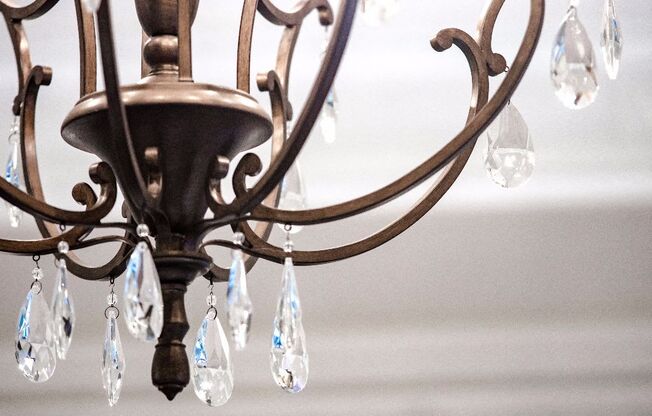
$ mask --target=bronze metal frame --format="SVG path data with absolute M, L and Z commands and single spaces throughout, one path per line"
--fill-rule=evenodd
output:
M 106 280 L 120 276 L 136 240 L 135 223 L 148 223 L 156 240 L 155 258 L 164 294 L 164 325 L 152 366 L 152 381 L 170 400 L 189 383 L 189 369 L 183 339 L 188 329 L 184 305 L 185 288 L 198 274 L 220 282 L 228 279 L 228 271 L 213 264 L 206 251 L 206 246 L 235 247 L 229 241 L 205 239 L 212 230 L 227 226 L 245 233 L 246 269 L 251 269 L 259 258 L 281 263 L 288 254 L 267 241 L 274 223 L 297 225 L 314 225 L 340 220 L 377 208 L 415 188 L 433 175 L 442 172 L 434 184 L 405 215 L 367 238 L 343 246 L 313 251 L 294 251 L 291 255 L 297 265 L 328 263 L 365 253 L 396 237 L 425 215 L 449 190 L 465 166 L 477 140 L 510 99 L 530 63 L 540 35 L 543 22 L 545 0 L 530 0 L 530 17 L 521 47 L 495 94 L 489 98 L 489 77 L 506 72 L 506 60 L 492 49 L 492 31 L 505 0 L 489 0 L 474 37 L 458 29 L 443 29 L 429 42 L 438 53 L 456 45 L 466 57 L 472 77 L 472 96 L 466 126 L 437 153 L 396 181 L 362 197 L 328 207 L 298 211 L 278 210 L 279 184 L 305 144 L 330 89 L 347 44 L 357 4 L 357 0 L 342 0 L 336 17 L 328 0 L 301 0 L 291 12 L 278 9 L 271 0 L 243 0 L 235 90 L 193 83 L 192 74 L 191 29 L 200 0 L 135 0 L 143 31 L 141 84 L 123 87 L 118 80 L 109 0 L 104 0 L 97 14 L 97 28 L 94 17 L 82 7 L 82 0 L 75 0 L 80 52 L 80 101 L 65 121 L 62 134 L 70 144 L 98 154 L 103 161 L 90 168 L 90 179 L 100 187 L 98 196 L 86 182 L 76 185 L 71 192 L 74 200 L 87 208 L 83 211 L 62 210 L 45 202 L 37 161 L 35 121 L 39 89 L 50 84 L 52 69 L 32 64 L 23 21 L 41 17 L 56 5 L 59 0 L 37 0 L 20 8 L 0 0 L 0 12 L 4 15 L 15 53 L 18 75 L 18 91 L 11 110 L 21 118 L 21 147 L 25 192 L 0 179 L 0 197 L 34 217 L 43 239 L 32 241 L 0 240 L 0 251 L 24 255 L 55 254 L 58 242 L 65 239 L 73 250 L 113 241 L 122 242 L 114 258 L 101 267 L 87 267 L 73 254 L 66 255 L 70 271 L 84 280 Z M 143 134 L 129 119 L 157 121 L 148 111 L 152 109 L 174 117 L 179 107 L 206 130 L 211 126 L 203 112 L 236 120 L 219 126 L 226 132 L 223 140 L 199 142 L 198 150 L 212 149 L 211 159 L 204 161 L 196 179 L 185 183 L 176 180 L 193 161 L 179 160 L 183 145 L 175 136 L 163 139 L 164 133 Z M 288 97 L 289 78 L 295 46 L 305 20 L 315 10 L 320 25 L 333 27 L 333 34 L 304 108 L 296 115 Z M 255 19 L 258 14 L 283 30 L 275 69 L 256 75 L 256 88 L 270 94 L 271 114 L 262 113 L 254 99 L 249 96 L 251 80 L 251 52 Z M 232 157 L 270 138 L 272 151 L 270 165 L 251 189 L 246 186 L 246 179 L 261 174 L 263 162 L 253 153 L 246 154 L 233 169 L 234 200 L 226 202 L 220 190 Z M 124 223 L 103 222 L 115 203 L 119 184 L 125 196 Z M 125 235 L 90 239 L 93 228 L 123 228 Z M 97 92 L 97 45 L 101 53 L 106 92 Z M 192 194 L 187 209 L 169 200 Z M 196 108 L 184 101 L 190 95 L 203 98 Z M 164 97 L 158 101 L 144 98 L 148 91 L 157 91 Z M 296 118 L 295 129 L 288 135 L 287 122 Z M 202 214 L 209 208 L 213 218 L 205 220 Z M 94 123 L 103 123 L 108 129 L 100 129 Z M 250 220 L 259 222 L 254 229 L 249 224 Z

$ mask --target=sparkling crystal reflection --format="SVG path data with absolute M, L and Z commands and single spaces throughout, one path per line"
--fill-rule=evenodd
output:
M 487 131 L 488 143 L 484 158 L 485 166 L 490 178 L 499 185 L 506 188 L 512 188 L 523 184 L 528 181 L 532 174 L 535 166 L 535 157 L 532 140 L 528 127 L 520 113 L 513 104 L 509 103 Z
M 398 0 L 362 0 L 362 15 L 365 23 L 370 26 L 379 26 L 387 22 L 396 15 L 399 10 Z
M 622 31 L 616 14 L 615 5 L 615 0 L 605 0 L 602 23 L 601 44 L 602 53 L 605 64 L 606 71 L 610 79 L 615 80 L 618 75 L 621 60 L 623 43 Z
M 111 308 L 107 312 L 107 323 L 104 342 L 101 366 L 101 371 L 104 389 L 107 394 L 109 405 L 113 406 L 118 402 L 121 390 L 126 366 L 122 347 L 120 337 L 117 319 L 117 313 L 115 309 Z
M 124 311 L 125 318 L 129 332 L 135 337 L 143 341 L 154 342 L 160 335 L 163 324 L 163 303 L 161 289 L 158 274 L 148 245 L 144 242 L 140 242 L 134 250 L 127 267 L 125 278 L 124 295 L 125 306 Z
M 248 338 L 251 322 L 253 308 L 251 300 L 248 292 L 246 271 L 242 251 L 238 250 L 232 250 L 232 264 L 230 270 L 227 294 L 227 301 L 226 306 L 229 325 L 234 345 L 236 350 L 241 350 L 245 348 Z
M 304 180 L 303 179 L 298 161 L 296 159 L 294 163 L 287 172 L 281 184 L 280 192 L 279 209 L 292 211 L 305 210 L 307 205 Z M 290 232 L 294 234 L 297 233 L 303 229 L 303 227 L 294 225 Z M 282 223 L 277 225 L 283 230 L 284 226 Z
M 19 131 L 20 127 L 18 118 L 15 118 L 14 122 L 11 127 L 8 139 L 9 145 L 9 154 L 5 169 L 5 180 L 19 189 L 21 185 L 20 168 L 20 138 Z M 22 211 L 18 208 L 8 203 L 5 203 L 7 210 L 10 226 L 16 228 L 19 226 L 22 218 Z
M 19 313 L 15 343 L 15 356 L 19 369 L 27 379 L 33 382 L 45 382 L 53 375 L 56 365 L 56 354 L 54 342 L 54 331 L 50 311 L 42 293 L 40 289 L 40 284 L 35 284 L 28 293 Z
M 197 334 L 193 355 L 192 372 L 192 381 L 195 393 L 200 400 L 212 407 L 220 406 L 226 403 L 231 396 L 233 389 L 233 373 L 228 342 L 215 311 L 211 309 L 203 320 Z
M 61 259 L 58 263 L 57 270 L 57 279 L 52 301 L 52 313 L 56 350 L 59 359 L 65 359 L 71 342 L 75 321 L 75 315 L 73 302 L 67 287 L 67 269 L 65 260 Z
M 334 85 L 327 95 L 321 114 L 319 122 L 320 131 L 325 143 L 330 144 L 334 143 L 337 138 L 337 127 L 338 101 Z
M 292 258 L 286 258 L 283 272 L 281 292 L 278 302 L 274 323 L 271 351 L 271 371 L 275 381 L 284 390 L 291 393 L 298 393 L 304 389 L 308 380 L 309 368 L 309 359 L 306 347 L 305 334 L 302 323 L 302 316 Z
M 592 45 L 584 27 L 577 16 L 577 8 L 571 6 L 560 28 L 553 48 L 551 64 L 551 77 L 558 98 L 565 106 L 571 109 L 581 109 L 587 107 L 595 101 L 599 88 L 595 68 L 595 57 Z

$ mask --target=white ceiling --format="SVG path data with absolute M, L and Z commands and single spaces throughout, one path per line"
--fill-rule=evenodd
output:
M 153 348 L 130 341 L 123 326 L 128 370 L 120 406 L 111 413 L 105 405 L 99 375 L 105 284 L 72 281 L 79 319 L 69 361 L 61 362 L 53 380 L 45 385 L 29 385 L 14 368 L 12 340 L 17 311 L 28 286 L 31 267 L 29 258 L 0 257 L 5 270 L 0 316 L 0 414 L 89 414 L 164 414 L 184 408 L 197 414 L 209 414 L 414 415 L 652 415 L 652 238 L 651 99 L 652 27 L 647 20 L 651 4 L 643 0 L 618 2 L 626 42 L 620 80 L 609 83 L 600 63 L 601 90 L 596 104 L 581 112 L 568 111 L 556 101 L 548 77 L 549 53 L 566 1 L 550 0 L 541 44 L 530 69 L 513 101 L 526 118 L 534 137 L 538 163 L 533 179 L 523 188 L 507 192 L 491 184 L 484 173 L 478 150 L 460 179 L 440 204 L 414 228 L 377 251 L 352 260 L 298 271 L 311 359 L 311 380 L 307 391 L 293 398 L 276 391 L 267 366 L 268 339 L 280 272 L 279 266 L 262 263 L 253 271 L 250 284 L 256 308 L 251 349 L 235 356 L 236 390 L 230 403 L 220 410 L 205 410 L 188 390 L 171 406 L 149 384 L 149 362 Z M 300 156 L 312 207 L 341 201 L 384 185 L 436 151 L 463 126 L 470 79 L 462 56 L 454 50 L 437 55 L 427 43 L 441 28 L 455 26 L 472 32 L 483 5 L 479 0 L 412 2 L 401 0 L 402 10 L 388 25 L 378 28 L 365 27 L 359 19 L 337 81 L 340 104 L 340 139 L 333 145 L 325 145 L 317 134 Z M 70 149 L 59 136 L 60 123 L 77 98 L 77 49 L 72 2 L 64 1 L 41 20 L 27 25 L 34 50 L 34 62 L 54 67 L 54 83 L 39 96 L 39 148 L 47 197 L 61 206 L 73 207 L 68 190 L 85 175 L 94 158 Z M 233 86 L 237 20 L 241 2 L 204 0 L 194 31 L 195 79 Z M 298 247 L 325 247 L 365 236 L 397 216 L 416 195 L 358 219 L 305 231 L 296 238 Z M 138 78 L 139 30 L 131 2 L 115 2 L 122 81 L 135 82 Z M 310 22 L 300 43 L 292 81 L 295 104 L 304 98 L 315 67 L 323 32 Z M 513 57 L 527 14 L 527 2 L 510 0 L 497 28 L 495 49 Z M 9 126 L 15 74 L 7 37 L 3 31 L 0 42 L 0 100 L 8 110 L 0 115 L 0 126 Z M 270 70 L 279 32 L 261 22 L 255 38 L 254 71 Z M 189 292 L 190 344 L 204 308 L 205 284 L 197 280 Z M 579 13 L 597 47 L 602 1 L 584 0 Z M 0 215 L 1 236 L 37 237 L 29 225 L 16 233 Z M 45 289 L 50 293 L 54 269 L 49 263 Z

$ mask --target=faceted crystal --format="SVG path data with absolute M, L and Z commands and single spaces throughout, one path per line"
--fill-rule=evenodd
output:
M 58 264 L 57 281 L 52 300 L 52 314 L 57 355 L 59 359 L 65 359 L 71 342 L 75 321 L 75 315 L 73 302 L 68 290 L 67 283 L 67 269 L 65 260 L 61 259 Z
M 298 161 L 296 159 L 294 163 L 290 168 L 281 183 L 279 209 L 292 211 L 303 210 L 307 209 L 307 203 L 305 193 L 305 188 Z M 290 232 L 294 234 L 302 230 L 302 226 L 293 225 Z M 283 224 L 278 224 L 281 229 L 284 229 L 285 225 Z
M 592 45 L 584 27 L 577 17 L 577 7 L 571 6 L 560 28 L 553 48 L 551 64 L 551 78 L 556 91 L 556 95 L 565 106 L 571 109 L 583 109 L 595 101 L 599 88 L 595 68 L 595 57 Z
M 130 258 L 125 276 L 124 297 L 124 314 L 129 332 L 136 338 L 144 341 L 153 342 L 159 337 L 163 324 L 163 304 L 161 288 L 157 271 L 148 245 L 144 242 L 139 242 Z
M 231 396 L 233 389 L 233 373 L 228 342 L 216 313 L 213 309 L 205 317 L 197 333 L 193 356 L 192 369 L 192 380 L 195 393 L 197 397 L 209 406 L 216 407 L 225 404 Z
M 226 307 L 229 324 L 234 345 L 236 350 L 243 350 L 247 343 L 253 310 L 252 303 L 248 293 L 246 271 L 242 251 L 240 250 L 232 250 L 232 264 L 230 270 L 227 294 L 227 300 Z
M 335 87 L 332 87 L 327 96 L 326 100 L 322 109 L 319 123 L 320 131 L 325 143 L 330 144 L 334 143 L 337 138 L 337 115 L 338 99 L 335 91 Z
M 5 170 L 5 180 L 14 186 L 19 188 L 21 185 L 20 170 L 20 148 L 19 123 L 17 118 L 16 118 L 11 128 L 8 140 L 9 142 L 9 154 Z M 22 218 L 22 211 L 18 208 L 8 203 L 6 204 L 10 226 L 16 228 L 19 226 Z
M 56 365 L 56 355 L 53 325 L 49 308 L 42 293 L 40 284 L 34 284 L 28 293 L 20 311 L 17 326 L 17 333 L 15 341 L 15 355 L 19 369 L 27 379 L 33 382 L 45 382 L 53 375 Z
M 101 370 L 104 390 L 106 391 L 109 405 L 113 406 L 118 402 L 125 370 L 125 361 L 121 343 L 117 319 L 117 311 L 111 308 L 107 312 L 107 321 L 101 366 Z
M 610 79 L 616 80 L 619 70 L 622 52 L 623 42 L 621 27 L 615 11 L 615 0 L 605 0 L 602 24 L 601 47 L 607 73 Z
M 102 0 L 83 0 L 83 4 L 87 10 L 94 13 L 98 10 Z
M 379 26 L 387 22 L 396 15 L 399 9 L 398 0 L 362 0 L 362 14 L 365 23 L 370 26 Z
M 286 258 L 282 280 L 281 294 L 278 301 L 274 323 L 271 352 L 271 370 L 275 381 L 284 390 L 291 393 L 298 393 L 306 387 L 309 371 L 309 362 L 304 331 L 302 323 L 302 316 L 292 258 Z
M 520 113 L 512 104 L 508 103 L 497 119 L 487 130 L 488 145 L 484 157 L 485 166 L 490 178 L 499 185 L 506 188 L 516 187 L 526 182 L 532 175 L 535 165 L 535 157 L 532 140 L 528 127 Z

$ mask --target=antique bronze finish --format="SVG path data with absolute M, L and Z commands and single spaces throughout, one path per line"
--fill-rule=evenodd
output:
M 455 45 L 466 55 L 472 77 L 472 97 L 466 127 L 441 150 L 401 178 L 365 196 L 328 207 L 299 211 L 278 210 L 278 185 L 304 145 L 328 94 L 348 39 L 356 8 L 357 0 L 343 0 L 336 19 L 327 0 L 301 0 L 292 12 L 281 11 L 269 0 L 243 0 L 235 89 L 192 82 L 191 27 L 198 10 L 199 0 L 134 0 L 143 31 L 142 80 L 136 85 L 120 85 L 117 74 L 109 0 L 104 0 L 97 14 L 97 37 L 94 17 L 75 0 L 80 47 L 80 99 L 63 122 L 62 136 L 71 146 L 95 154 L 103 161 L 91 167 L 90 178 L 101 188 L 98 196 L 87 183 L 76 184 L 71 196 L 87 209 L 77 212 L 57 208 L 45 203 L 36 154 L 35 111 L 39 89 L 50 84 L 52 69 L 32 64 L 23 21 L 41 17 L 57 4 L 59 0 L 36 0 L 22 8 L 0 0 L 0 6 L 14 47 L 19 83 L 12 110 L 21 120 L 21 146 L 26 192 L 0 179 L 0 197 L 33 216 L 44 239 L 33 241 L 0 240 L 0 251 L 26 255 L 56 254 L 57 243 L 65 239 L 73 250 L 113 241 L 122 242 L 114 258 L 100 267 L 85 266 L 73 253 L 66 255 L 70 272 L 86 280 L 103 280 L 119 277 L 137 240 L 134 224 L 147 223 L 156 241 L 155 258 L 164 296 L 164 328 L 157 345 L 152 366 L 152 382 L 171 400 L 189 383 L 189 367 L 183 340 L 188 330 L 184 301 L 187 286 L 200 274 L 213 281 L 226 281 L 229 271 L 214 265 L 206 250 L 208 246 L 234 247 L 229 241 L 204 239 L 213 229 L 228 226 L 245 234 L 246 269 L 251 269 L 259 258 L 281 263 L 287 253 L 267 241 L 274 223 L 308 225 L 331 222 L 374 209 L 409 191 L 440 171 L 440 178 L 404 216 L 366 239 L 326 250 L 292 252 L 295 264 L 304 265 L 332 262 L 365 253 L 396 237 L 428 212 L 448 191 L 466 165 L 478 137 L 506 105 L 525 72 L 536 47 L 543 22 L 544 0 L 530 0 L 530 18 L 520 49 L 495 94 L 489 98 L 489 78 L 506 72 L 507 61 L 492 49 L 493 28 L 505 0 L 489 0 L 475 38 L 457 29 L 443 29 L 430 41 L 433 50 L 444 51 Z M 296 114 L 288 98 L 289 78 L 294 48 L 306 17 L 315 13 L 321 26 L 334 25 L 332 38 L 304 108 Z M 252 81 L 250 57 L 254 24 L 258 14 L 283 30 L 275 67 L 254 77 L 258 90 L 268 92 L 273 111 L 269 115 L 249 93 Z M 230 160 L 269 140 L 272 151 L 270 165 L 251 189 L 246 186 L 247 177 L 261 174 L 263 163 L 254 153 L 246 154 L 236 166 L 230 166 Z M 103 223 L 115 203 L 119 186 L 125 198 L 124 223 Z M 226 202 L 220 191 L 230 167 L 233 171 L 234 200 Z M 122 228 L 124 236 L 88 238 L 94 228 Z M 97 92 L 97 44 L 102 56 L 105 91 Z M 287 121 L 296 120 L 292 134 L 287 133 Z M 255 228 L 250 228 L 249 221 L 258 221 Z M 204 219 L 208 209 L 213 218 Z

